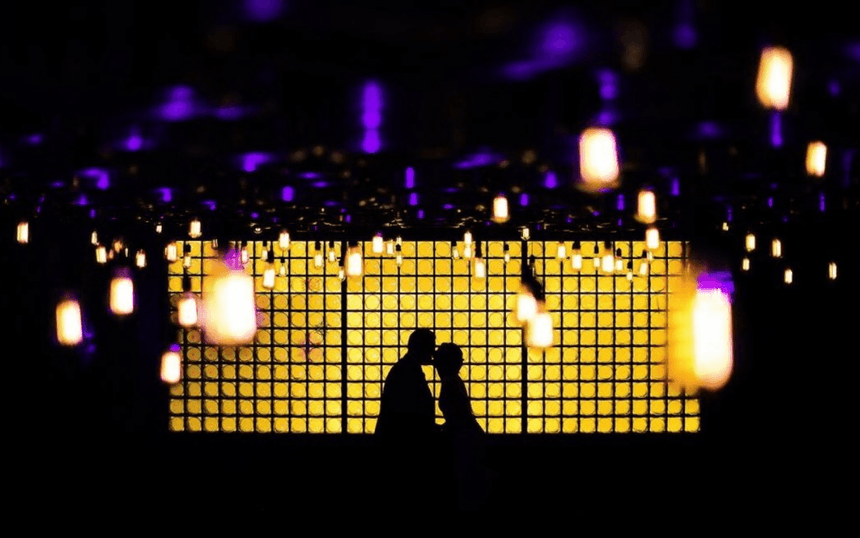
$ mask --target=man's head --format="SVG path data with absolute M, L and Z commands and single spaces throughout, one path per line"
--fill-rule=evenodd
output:
M 432 330 L 424 328 L 419 328 L 412 332 L 408 341 L 408 353 L 417 358 L 419 363 L 424 364 L 432 364 L 432 359 L 435 348 L 435 335 Z

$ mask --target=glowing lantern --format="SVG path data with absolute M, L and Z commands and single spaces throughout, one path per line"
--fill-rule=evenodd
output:
M 806 159 L 806 168 L 808 175 L 816 177 L 822 177 L 825 172 L 826 163 L 827 147 L 823 142 L 817 141 L 808 143 Z
M 323 255 L 321 243 L 320 241 L 316 241 L 315 245 L 314 258 L 314 267 L 319 269 L 323 267 Z
M 533 349 L 545 349 L 553 346 L 553 328 L 552 319 L 550 313 L 540 309 L 526 324 L 526 344 Z
M 783 110 L 788 107 L 793 67 L 793 61 L 791 53 L 787 49 L 780 47 L 766 47 L 761 54 L 756 84 L 756 93 L 760 102 L 765 108 Z
M 561 260 L 565 259 L 567 255 L 566 250 L 566 246 L 564 242 L 558 242 L 556 252 L 556 258 L 560 260 Z
M 784 272 L 784 280 L 785 284 L 792 284 L 793 282 L 793 273 L 791 269 L 790 268 L 786 268 Z
M 138 250 L 135 257 L 135 262 L 137 267 L 141 269 L 146 267 L 146 255 L 144 250 Z
M 742 259 L 741 269 L 746 272 L 750 270 L 750 260 L 747 256 Z
M 471 232 L 467 231 L 464 233 L 463 244 L 464 242 L 463 253 L 463 258 L 468 260 L 472 258 L 473 254 L 472 247 L 472 242 L 473 238 Z
M 60 301 L 56 308 L 56 318 L 57 340 L 59 344 L 66 346 L 73 346 L 79 344 L 83 338 L 81 310 L 78 301 L 73 298 L 65 298 Z
M 639 221 L 646 224 L 653 224 L 656 220 L 656 200 L 655 193 L 650 190 L 641 190 L 638 195 L 638 202 L 636 218 Z
M 377 233 L 372 240 L 371 246 L 371 250 L 373 254 L 382 254 L 384 250 L 384 242 L 383 237 L 381 233 Z
M 110 283 L 110 310 L 117 315 L 126 315 L 131 314 L 134 310 L 134 285 L 130 273 L 127 268 L 119 268 L 116 271 Z
M 256 314 L 253 278 L 240 269 L 232 269 L 223 261 L 219 260 L 209 274 L 204 277 L 203 314 L 202 318 L 205 337 L 208 343 L 219 345 L 242 345 L 252 342 L 256 329 Z
M 95 249 L 96 263 L 103 264 L 107 263 L 107 251 L 106 246 L 100 245 Z
M 837 277 L 837 266 L 835 262 L 830 262 L 828 268 L 828 276 L 830 280 L 835 280 Z
M 733 367 L 733 345 L 731 295 L 733 291 L 731 280 L 727 273 L 704 273 L 696 275 L 691 273 L 683 278 L 679 290 L 670 297 L 668 357 L 668 374 L 671 382 L 694 394 L 698 389 L 717 390 L 724 386 L 731 374 Z
M 499 193 L 495 198 L 493 202 L 493 220 L 498 223 L 503 223 L 508 221 L 510 217 L 508 201 L 504 194 Z
M 610 274 L 614 272 L 615 266 L 615 257 L 614 257 L 610 242 L 606 241 L 604 245 L 604 251 L 602 255 L 601 262 L 601 270 L 605 273 Z
M 782 256 L 782 250 L 781 241 L 778 239 L 773 239 L 771 246 L 771 253 L 774 258 L 778 258 Z
M 601 192 L 615 188 L 618 184 L 619 170 L 615 137 L 611 129 L 601 128 L 588 128 L 582 134 L 579 141 L 580 159 L 580 170 L 581 180 L 578 184 L 579 188 L 587 192 Z
M 290 233 L 286 230 L 281 230 L 279 237 L 279 247 L 282 252 L 289 250 L 291 243 Z
M 190 222 L 189 227 L 189 236 L 194 239 L 201 237 L 202 233 L 201 224 L 200 220 L 196 218 Z
M 575 241 L 573 245 L 571 257 L 571 266 L 574 271 L 581 271 L 583 266 L 583 260 L 579 241 Z
M 29 225 L 27 221 L 21 221 L 17 227 L 17 233 L 16 235 L 18 243 L 23 244 L 27 244 L 29 241 Z
M 160 372 L 161 380 L 168 384 L 173 384 L 178 383 L 181 379 L 181 357 L 179 345 L 174 344 L 167 350 L 163 353 L 161 363 Z
M 756 247 L 756 238 L 754 234 L 748 233 L 745 238 L 745 247 L 748 252 L 754 251 Z
M 176 261 L 178 257 L 178 248 L 175 242 L 170 242 L 166 247 L 165 254 L 166 260 L 171 263 Z
M 344 268 L 344 273 L 346 277 L 361 277 L 363 273 L 363 260 L 360 248 L 357 242 L 351 242 L 347 250 Z

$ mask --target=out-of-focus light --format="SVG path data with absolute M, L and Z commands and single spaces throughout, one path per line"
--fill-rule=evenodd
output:
M 98 245 L 98 236 L 97 231 L 94 230 L 91 234 L 91 244 L 94 246 Z
M 187 269 L 190 268 L 192 260 L 191 250 L 191 246 L 188 242 L 184 246 L 183 267 Z
M 363 274 L 363 260 L 360 247 L 357 242 L 352 242 L 347 249 L 344 267 L 344 272 L 346 277 L 361 277 Z
M 161 234 L 163 230 L 163 226 L 161 222 L 157 223 L 156 222 L 155 230 L 157 234 Z
M 526 324 L 526 342 L 529 348 L 538 350 L 552 347 L 553 343 L 553 329 L 552 318 L 549 312 L 540 309 Z
M 750 260 L 747 256 L 742 259 L 741 267 L 742 271 L 746 272 L 750 270 Z
M 825 172 L 826 163 L 827 147 L 823 142 L 817 141 L 809 143 L 807 148 L 806 163 L 806 170 L 809 175 L 815 177 L 822 177 Z
M 756 84 L 756 93 L 761 104 L 766 108 L 781 110 L 786 109 L 789 102 L 793 65 L 792 54 L 784 47 L 767 47 L 762 50 Z
M 212 270 L 204 276 L 202 320 L 206 342 L 217 345 L 242 345 L 252 342 L 256 330 L 256 316 L 254 286 L 253 278 L 240 269 L 231 269 L 225 261 L 218 260 Z
M 639 265 L 638 274 L 643 277 L 648 275 L 650 270 L 650 266 L 649 259 L 646 253 L 644 251 L 640 257 Z
M 317 241 L 315 244 L 314 255 L 314 267 L 318 269 L 323 267 L 324 256 L 321 242 Z
M 678 290 L 670 299 L 668 355 L 668 374 L 671 382 L 694 394 L 698 389 L 717 390 L 724 386 L 733 371 L 733 345 L 731 295 L 733 288 L 730 278 L 726 273 L 700 274 L 694 271 L 683 277 Z
M 138 250 L 135 256 L 135 263 L 138 268 L 142 269 L 146 267 L 146 256 L 145 251 L 141 249 L 142 250 Z
M 772 257 L 776 258 L 780 258 L 782 255 L 782 245 L 779 239 L 776 238 L 772 240 L 771 247 L 771 253 Z
M 601 260 L 601 255 L 599 245 L 595 244 L 593 255 L 593 265 L 596 272 L 600 272 Z
M 372 239 L 371 246 L 371 250 L 373 254 L 382 254 L 384 250 L 384 240 L 381 232 L 377 232 Z
M 610 242 L 606 241 L 604 245 L 604 250 L 601 257 L 601 271 L 605 273 L 610 274 L 614 272 L 615 268 L 615 259 L 613 251 Z
M 452 241 L 451 244 L 451 249 L 452 259 L 456 260 L 460 258 L 459 253 L 456 241 Z
M 527 286 L 522 285 L 519 290 L 516 299 L 514 311 L 514 316 L 517 324 L 525 326 L 538 312 L 538 301 Z
M 503 223 L 508 221 L 510 217 L 509 212 L 508 200 L 504 194 L 500 193 L 495 198 L 493 202 L 493 221 L 499 223 Z
M 175 262 L 178 258 L 178 248 L 175 242 L 171 242 L 166 246 L 165 253 L 165 257 L 168 262 Z
M 633 271 L 633 264 L 632 260 L 628 261 L 626 278 L 628 282 L 632 282 L 634 274 Z
M 579 241 L 574 241 L 571 254 L 571 266 L 574 271 L 581 271 L 583 266 L 583 259 L 581 251 L 581 247 Z
M 606 128 L 587 128 L 582 134 L 579 141 L 580 157 L 580 171 L 581 179 L 577 184 L 580 189 L 587 192 L 603 192 L 613 189 L 618 186 L 619 168 L 615 137 L 612 131 Z
M 473 255 L 473 244 L 472 235 L 470 231 L 466 231 L 464 234 L 463 243 L 463 258 L 467 260 L 472 259 Z
M 655 193 L 651 190 L 641 190 L 638 195 L 638 201 L 636 219 L 640 222 L 647 224 L 653 224 L 656 220 L 656 198 Z
M 406 189 L 411 189 L 415 188 L 415 171 L 413 167 L 407 167 L 405 171 L 404 185 Z
M 98 245 L 95 250 L 96 262 L 100 264 L 106 264 L 108 260 L 107 257 L 107 251 L 106 247 L 102 245 Z
M 56 318 L 57 340 L 60 345 L 69 346 L 74 346 L 80 343 L 83 339 L 82 321 L 80 305 L 76 299 L 68 297 L 63 299 L 57 304 L 56 311 Z
M 250 254 L 247 246 L 247 242 L 244 242 L 240 249 L 240 261 L 242 265 L 246 265 L 249 261 L 250 257 Z
M 785 284 L 792 284 L 793 282 L 793 272 L 790 268 L 786 268 L 784 272 L 784 280 Z
M 244 0 L 244 11 L 247 19 L 255 22 L 262 23 L 269 22 L 276 19 L 281 15 L 283 8 L 283 0 Z
M 201 223 L 200 220 L 196 218 L 190 222 L 189 227 L 189 236 L 195 239 L 201 237 L 202 233 Z
M 18 223 L 17 230 L 16 238 L 18 243 L 23 244 L 27 244 L 29 241 L 29 223 L 26 221 L 22 221 Z
M 524 227 L 520 227 L 520 233 L 521 239 L 525 240 L 529 240 L 530 236 L 530 232 L 528 227 L 522 226 Z
M 291 243 L 290 233 L 286 230 L 281 230 L 279 237 L 279 247 L 282 252 L 289 250 Z
M 508 244 L 509 243 L 504 243 L 504 247 L 503 248 L 504 252 L 503 259 L 506 264 L 510 261 L 510 248 Z
M 274 257 L 270 255 L 267 259 L 267 262 L 263 272 L 262 279 L 262 284 L 263 288 L 271 290 L 275 287 L 275 278 L 276 274 L 274 262 Z
M 746 251 L 751 252 L 755 250 L 756 246 L 756 238 L 754 234 L 748 233 L 745 238 L 745 247 Z
M 624 262 L 622 252 L 620 248 L 617 248 L 615 254 L 615 265 L 614 269 L 616 273 L 621 273 L 624 269 Z
M 474 259 L 473 273 L 473 277 L 477 279 L 482 279 L 486 277 L 486 265 L 483 259 L 480 255 L 476 255 Z
M 177 384 L 181 379 L 181 355 L 179 346 L 175 344 L 162 354 L 160 369 L 160 377 L 163 382 L 169 384 Z
M 774 111 L 771 115 L 771 121 L 770 125 L 771 129 L 770 135 L 771 139 L 771 145 L 776 148 L 782 147 L 783 143 L 782 126 L 782 114 L 778 111 Z
M 129 271 L 125 268 L 119 268 L 115 273 L 110 283 L 110 300 L 109 298 L 110 310 L 117 315 L 126 315 L 131 314 L 134 310 L 134 285 Z
M 336 251 L 335 250 L 335 245 L 334 241 L 329 241 L 328 246 L 328 253 L 327 258 L 330 263 L 334 263 L 337 259 Z
M 659 229 L 651 225 L 646 231 L 645 238 L 646 248 L 652 251 L 658 249 L 660 245 L 660 236 Z
M 562 260 L 566 258 L 567 257 L 567 253 L 566 246 L 564 242 L 558 242 L 556 250 L 556 258 L 560 260 Z
M 835 280 L 837 277 L 837 266 L 835 262 L 830 262 L 828 266 L 828 278 L 831 280 Z
M 400 244 L 396 244 L 395 247 L 395 256 L 396 264 L 398 267 L 402 266 L 403 259 L 402 250 L 402 245 Z

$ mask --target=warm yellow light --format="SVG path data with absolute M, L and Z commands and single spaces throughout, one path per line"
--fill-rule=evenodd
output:
M 786 268 L 784 272 L 784 280 L 785 284 L 792 284 L 793 282 L 793 273 L 791 269 L 790 268 Z
M 518 324 L 523 325 L 529 322 L 538 312 L 538 302 L 531 292 L 523 286 L 518 293 L 516 297 L 516 301 L 514 311 L 515 319 Z
M 134 310 L 134 284 L 128 269 L 122 268 L 116 271 L 110 283 L 110 300 L 109 298 L 110 310 L 117 315 L 126 315 L 131 314 Z
M 396 244 L 395 246 L 396 258 L 396 264 L 398 267 L 402 266 L 403 257 L 402 254 L 402 248 L 401 244 Z
M 91 244 L 94 246 L 98 245 L 98 236 L 97 231 L 94 230 L 91 234 Z
M 660 245 L 660 236 L 659 229 L 653 226 L 647 228 L 645 236 L 646 248 L 652 251 L 658 249 Z
M 556 252 L 556 258 L 560 260 L 565 259 L 567 255 L 566 252 L 566 246 L 564 242 L 558 242 Z
M 580 249 L 575 249 L 572 254 L 571 259 L 571 266 L 573 270 L 577 271 L 581 271 L 583 266 L 583 258 Z
M 594 253 L 593 262 L 595 272 L 600 270 L 601 259 L 599 247 L 595 244 L 594 251 Z
M 772 240 L 771 247 L 771 253 L 774 258 L 778 258 L 782 256 L 782 248 L 781 241 L 776 238 Z
M 329 249 L 327 258 L 330 263 L 334 263 L 335 262 L 337 258 L 336 256 L 335 245 L 333 241 L 330 241 L 328 247 Z
M 160 222 L 156 224 L 155 229 L 156 233 L 161 234 L 163 230 L 163 226 Z
M 183 294 L 178 301 L 177 306 L 177 321 L 180 326 L 188 328 L 197 325 L 198 321 L 198 303 L 196 295 L 189 291 Z
M 609 251 L 604 253 L 602 257 L 601 268 L 602 272 L 610 274 L 614 272 L 615 268 L 615 258 L 613 254 L 610 249 Z
M 756 238 L 754 234 L 748 233 L 745 238 L 745 247 L 748 252 L 754 251 L 756 247 Z
M 314 256 L 313 261 L 314 259 L 314 267 L 318 269 L 323 267 L 323 260 L 324 260 L 321 243 L 318 240 L 315 244 Z
M 510 216 L 509 211 L 508 201 L 504 194 L 498 194 L 493 201 L 493 220 L 498 223 L 503 223 L 508 221 Z
M 16 235 L 18 243 L 25 244 L 29 243 L 29 225 L 27 221 L 20 221 L 17 227 L 17 233 Z
M 837 266 L 835 262 L 830 262 L 828 268 L 828 275 L 830 280 L 835 280 L 837 277 Z
M 135 262 L 137 267 L 142 269 L 146 267 L 146 255 L 144 250 L 138 250 L 135 257 Z
M 337 276 L 340 281 L 344 281 L 346 277 L 345 276 L 344 268 L 342 267 L 338 267 L 338 269 Z
M 395 253 L 395 245 L 393 240 L 390 240 L 386 242 L 386 254 L 389 255 L 394 255 Z
M 641 190 L 638 195 L 638 202 L 636 218 L 639 221 L 646 224 L 650 224 L 656 222 L 656 197 L 654 192 L 646 189 L 647 190 Z
M 742 259 L 741 269 L 744 271 L 749 271 L 750 267 L 750 260 L 747 256 Z
M 761 104 L 766 108 L 783 110 L 788 107 L 793 67 L 793 61 L 791 53 L 783 47 L 767 47 L 762 50 L 756 84 L 756 93 Z
M 240 250 L 240 260 L 242 265 L 246 265 L 249 262 L 250 254 L 246 244 L 243 244 Z
M 727 231 L 729 230 L 729 226 L 728 222 L 724 221 L 721 227 L 723 231 Z
M 381 233 L 377 233 L 372 239 L 371 248 L 373 254 L 382 254 L 384 250 L 384 242 L 383 237 Z
M 483 258 L 475 256 L 474 261 L 474 267 L 473 274 L 474 278 L 481 279 L 486 278 L 486 266 Z
M 256 331 L 256 311 L 253 279 L 242 270 L 231 269 L 223 262 L 219 261 L 211 272 L 205 276 L 202 319 L 205 337 L 209 343 L 217 345 L 239 345 L 251 343 Z
M 173 384 L 178 383 L 181 379 L 181 355 L 177 346 L 171 346 L 171 348 L 164 352 L 162 356 L 160 372 L 161 380 L 168 384 Z
M 201 223 L 199 219 L 195 219 L 190 222 L 189 227 L 189 236 L 195 239 L 201 237 L 202 233 L 202 228 Z
M 463 241 L 464 245 L 463 252 L 463 259 L 471 259 L 473 255 L 473 250 L 472 246 L 473 242 L 473 237 L 470 231 L 466 231 L 464 234 Z
M 76 299 L 68 298 L 60 301 L 56 308 L 57 339 L 59 344 L 66 346 L 73 346 L 79 344 L 82 340 L 82 322 L 80 305 Z
M 718 285 L 697 286 L 697 275 L 686 275 L 677 290 L 670 298 L 668 356 L 668 374 L 672 383 L 694 394 L 699 389 L 716 390 L 724 386 L 731 374 L 733 367 L 733 344 L 731 299 L 729 293 Z
M 520 234 L 522 239 L 527 241 L 530 237 L 530 231 L 528 227 L 521 227 L 520 230 Z
M 103 264 L 107 263 L 107 251 L 106 246 L 100 245 L 95 249 L 96 263 Z
M 178 248 L 175 242 L 170 242 L 166 247 L 165 254 L 166 260 L 171 263 L 176 261 L 178 256 Z
M 543 311 L 539 311 L 526 323 L 526 342 L 528 346 L 533 349 L 545 349 L 553 346 L 553 328 L 552 319 L 550 313 Z
M 275 269 L 273 264 L 268 264 L 263 273 L 262 280 L 262 284 L 263 288 L 268 289 L 273 289 L 275 286 L 275 278 L 276 274 Z
M 589 192 L 598 192 L 608 190 L 616 187 L 619 174 L 619 167 L 616 148 L 616 141 L 613 132 L 606 128 L 587 128 L 581 135 L 579 144 L 580 154 L 580 168 L 581 180 L 578 185 L 580 189 Z
M 112 250 L 116 253 L 118 253 L 123 250 L 124 246 L 123 240 L 119 239 L 115 239 L 112 243 Z
M 827 147 L 823 142 L 817 141 L 809 143 L 807 148 L 806 163 L 806 168 L 808 175 L 816 177 L 822 177 L 825 172 L 826 163 Z
M 361 277 L 363 274 L 363 260 L 360 248 L 357 244 L 352 244 L 347 250 L 344 271 L 346 277 Z
M 279 234 L 279 238 L 278 242 L 279 246 L 282 252 L 288 251 L 291 245 L 291 240 L 289 232 L 286 230 L 281 230 Z
M 640 260 L 639 265 L 639 270 L 638 272 L 640 276 L 648 276 L 650 268 L 649 260 L 647 256 L 643 255 Z

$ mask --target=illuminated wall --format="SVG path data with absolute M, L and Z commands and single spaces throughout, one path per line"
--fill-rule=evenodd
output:
M 283 254 L 275 243 L 276 268 L 285 270 L 273 290 L 262 289 L 263 255 L 267 242 L 248 242 L 249 260 L 245 268 L 257 281 L 258 328 L 254 344 L 242 348 L 217 347 L 204 344 L 199 330 L 177 329 L 184 356 L 183 381 L 172 388 L 170 429 L 174 431 L 321 433 L 373 433 L 383 381 L 391 365 L 405 353 L 408 336 L 416 327 L 434 328 L 438 343 L 451 341 L 463 347 L 466 363 L 461 371 L 480 423 L 489 433 L 694 432 L 699 430 L 698 400 L 673 390 L 665 381 L 666 304 L 669 292 L 676 286 L 683 266 L 681 242 L 668 242 L 654 252 L 648 276 L 638 276 L 638 261 L 645 244 L 635 241 L 613 242 L 612 249 L 622 249 L 623 271 L 611 275 L 595 270 L 592 258 L 595 242 L 583 242 L 584 268 L 577 272 L 571 268 L 570 259 L 556 260 L 556 241 L 481 242 L 489 276 L 484 279 L 471 278 L 469 261 L 453 258 L 450 241 L 402 241 L 402 263 L 391 254 L 373 255 L 370 242 L 363 243 L 365 277 L 343 281 L 338 276 L 338 262 L 325 261 L 322 269 L 314 266 L 315 243 L 297 241 Z M 555 329 L 554 347 L 542 352 L 524 350 L 522 330 L 512 322 L 510 311 L 519 285 L 522 259 L 534 255 L 537 276 L 543 282 Z M 186 243 L 179 242 L 180 259 L 170 265 L 169 285 L 173 309 L 182 290 L 182 271 L 191 275 L 192 291 L 200 292 L 204 275 L 215 254 L 209 241 L 190 241 L 190 265 L 185 269 L 181 255 Z M 424 367 L 436 395 L 439 387 L 432 368 Z M 320 244 L 326 255 L 331 247 L 340 256 L 340 242 Z M 627 280 L 627 261 L 634 262 L 635 278 Z M 504 262 L 506 244 L 511 261 Z

